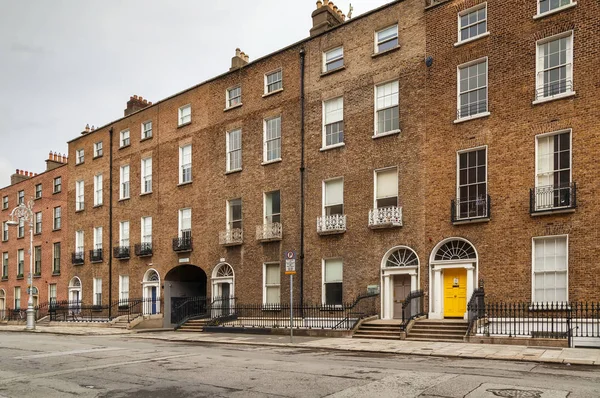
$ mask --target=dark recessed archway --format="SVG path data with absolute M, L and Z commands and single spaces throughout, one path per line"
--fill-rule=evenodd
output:
M 200 312 L 206 308 L 207 286 L 207 275 L 201 268 L 191 264 L 185 264 L 173 268 L 165 275 L 164 284 L 165 310 L 165 322 L 170 321 L 171 325 L 179 323 L 186 317 L 200 315 Z

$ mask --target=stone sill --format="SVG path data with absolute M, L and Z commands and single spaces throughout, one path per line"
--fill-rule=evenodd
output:
M 400 45 L 397 45 L 397 46 L 381 52 L 375 53 L 372 54 L 371 57 L 374 58 L 391 53 L 396 51 L 400 49 Z
M 154 192 L 150 191 L 148 192 L 146 192 L 140 193 L 140 196 L 145 196 L 150 195 Z
M 262 97 L 265 98 L 278 93 L 283 92 L 284 89 L 282 88 L 275 90 L 271 92 L 263 94 Z
M 331 145 L 320 148 L 321 153 L 322 152 L 338 148 L 344 147 L 345 145 L 345 143 L 343 142 L 340 143 Z
M 488 222 L 490 221 L 490 217 L 477 217 L 479 218 L 462 219 L 458 219 L 452 222 L 453 225 L 457 225 L 470 224 Z
M 480 35 L 454 43 L 454 45 L 453 45 L 455 48 L 478 40 L 489 36 L 490 34 L 490 32 L 489 31 Z
M 453 124 L 459 124 L 468 121 L 486 117 L 490 116 L 491 113 L 488 111 L 489 112 L 484 112 L 473 115 L 466 117 L 454 120 Z
M 177 186 L 180 187 L 188 185 L 191 185 L 193 181 L 186 181 L 188 182 L 183 182 L 178 184 Z
M 242 103 L 238 103 L 240 104 L 233 105 L 229 107 L 227 107 L 222 111 L 226 112 L 240 107 L 244 104 Z
M 123 145 L 118 148 L 119 150 L 127 148 L 131 146 L 131 144 L 126 144 L 128 145 Z
M 576 95 L 576 94 L 575 90 L 571 92 L 558 94 L 553 96 L 545 97 L 533 101 L 532 104 L 533 105 L 539 104 L 555 100 L 563 99 L 564 98 L 568 98 Z
M 388 132 L 376 134 L 371 137 L 374 139 L 375 139 L 388 136 L 400 134 L 401 133 L 401 129 L 396 129 L 398 130 L 393 130 Z
M 369 228 L 373 230 L 384 229 L 388 229 L 401 227 L 403 226 L 401 222 L 398 223 L 394 222 L 386 222 L 388 223 L 373 224 L 369 224 Z
M 260 164 L 263 165 L 263 166 L 271 164 L 278 163 L 282 162 L 282 158 L 278 158 L 278 159 L 271 160 L 269 161 L 265 161 Z
M 227 175 L 231 174 L 240 173 L 242 170 L 242 168 L 238 168 L 240 169 L 229 170 L 231 171 L 227 171 L 223 174 Z
M 548 11 L 542 14 L 538 14 L 533 16 L 533 19 L 536 20 L 541 19 L 547 16 L 552 15 L 571 8 L 575 7 L 577 4 L 577 2 L 573 2 L 570 4 L 568 4 L 555 9 L 550 11 Z
M 573 213 L 577 210 L 574 208 L 555 208 L 557 209 L 539 210 L 530 213 L 530 216 L 535 217 L 543 216 L 547 215 L 564 214 Z
M 222 243 L 221 245 L 225 247 L 239 246 L 243 244 L 243 242 L 241 241 L 235 241 L 237 242 L 232 242 Z
M 189 125 L 193 122 L 190 121 L 182 124 L 178 124 L 177 128 L 181 128 Z
M 344 65 L 341 66 L 335 69 L 333 69 L 329 71 L 325 71 L 320 74 L 320 77 L 323 77 L 331 75 L 344 70 L 346 69 L 346 66 Z
M 346 232 L 346 229 L 341 229 L 337 230 L 333 230 L 321 231 L 317 231 L 318 235 L 323 236 L 339 234 L 342 234 Z
M 140 143 L 146 141 L 150 140 L 154 137 L 151 135 L 147 137 L 145 137 L 140 139 Z

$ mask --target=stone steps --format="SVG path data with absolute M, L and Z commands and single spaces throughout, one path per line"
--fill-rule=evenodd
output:
M 457 342 L 462 342 L 468 328 L 468 322 L 461 320 L 424 320 L 416 321 L 407 336 L 406 340 L 421 341 L 434 341 Z
M 353 334 L 352 338 L 363 338 L 378 339 L 395 340 L 399 340 L 401 335 L 400 326 L 398 322 L 384 322 L 377 320 L 378 321 L 365 322 L 360 325 L 357 331 Z
M 189 320 L 178 328 L 177 331 L 186 332 L 203 332 L 204 330 L 204 326 L 208 323 L 209 319 L 192 319 L 194 320 Z

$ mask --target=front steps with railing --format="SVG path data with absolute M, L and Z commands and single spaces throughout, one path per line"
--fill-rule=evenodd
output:
M 384 339 L 389 340 L 399 340 L 401 337 L 401 320 L 383 320 L 379 319 L 379 320 L 366 321 L 361 324 L 355 332 L 352 337 L 357 338 Z
M 454 320 L 450 319 L 437 320 L 425 319 L 416 321 L 408 333 L 406 339 L 412 341 L 432 341 L 455 342 L 463 342 L 463 340 L 468 328 L 468 321 L 461 319 Z
M 206 325 L 210 320 L 210 318 L 204 318 L 200 319 L 192 319 L 187 321 L 178 328 L 177 331 L 184 332 L 203 332 Z

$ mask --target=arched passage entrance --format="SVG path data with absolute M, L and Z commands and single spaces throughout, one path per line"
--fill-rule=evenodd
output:
M 396 246 L 386 252 L 382 259 L 381 266 L 381 282 L 382 290 L 381 299 L 382 319 L 402 319 L 402 305 L 405 299 L 411 291 L 417 290 L 419 285 L 419 260 L 417 255 L 411 248 L 404 246 Z
M 142 283 L 143 301 L 144 299 L 143 311 L 144 315 L 151 315 L 160 313 L 160 279 L 159 275 L 157 271 L 153 269 L 148 269 L 144 275 Z
M 178 318 L 175 317 L 176 313 L 175 309 L 179 308 L 183 304 L 193 298 L 197 301 L 206 300 L 207 290 L 207 275 L 201 268 L 190 264 L 174 267 L 165 275 L 164 294 L 164 299 L 165 325 L 170 326 L 178 322 Z
M 467 318 L 467 303 L 477 285 L 478 269 L 478 256 L 474 246 L 464 238 L 448 238 L 438 243 L 430 255 L 430 285 L 429 318 L 433 319 L 454 318 Z

